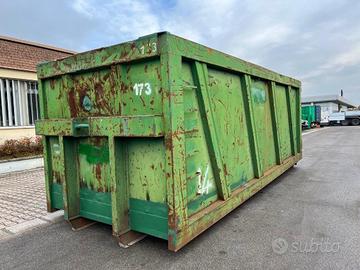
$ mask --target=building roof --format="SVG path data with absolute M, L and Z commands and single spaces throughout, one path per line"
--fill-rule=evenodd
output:
M 26 71 L 36 72 L 36 68 L 37 64 L 41 62 L 54 60 L 59 59 L 75 54 L 76 52 L 55 47 L 33 42 L 27 41 L 22 40 L 10 37 L 0 36 L 0 68 L 19 70 Z
M 346 99 L 342 96 L 336 95 L 324 95 L 320 96 L 314 96 L 302 97 L 301 102 L 302 104 L 317 103 L 334 102 L 334 103 L 353 108 L 357 107 L 357 105 Z

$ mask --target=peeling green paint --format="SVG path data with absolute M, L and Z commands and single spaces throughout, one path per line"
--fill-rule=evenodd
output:
M 92 108 L 92 103 L 89 97 L 88 96 L 84 96 L 83 98 L 82 105 L 85 110 L 90 112 Z
M 265 103 L 266 101 L 266 95 L 264 89 L 263 89 L 252 87 L 251 91 L 252 95 L 252 97 L 255 103 Z
M 100 146 L 95 146 L 91 144 L 84 144 L 80 143 L 79 146 L 79 153 L 80 155 L 84 155 L 86 157 L 86 161 L 90 164 L 95 164 L 108 163 L 109 161 L 109 149 L 107 144 Z
M 69 220 L 79 217 L 85 217 L 112 225 L 114 235 L 119 236 L 131 229 L 168 240 L 168 249 L 176 251 L 295 164 L 301 157 L 300 98 L 300 82 L 296 80 L 206 47 L 167 33 L 157 33 L 129 42 L 76 55 L 59 61 L 40 64 L 38 70 L 41 120 L 36 123 L 36 133 L 44 136 L 44 157 L 48 210 L 64 208 L 65 218 Z

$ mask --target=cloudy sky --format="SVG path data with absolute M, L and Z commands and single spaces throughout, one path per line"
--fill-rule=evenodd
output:
M 343 88 L 345 97 L 360 105 L 360 0 L 314 0 L 310 1 L 282 0 L 223 0 L 219 1 L 211 0 L 204 1 L 196 0 L 143 1 L 133 0 L 77 0 L 69 1 L 32 0 L 0 0 L 0 35 L 6 35 L 74 50 L 78 52 L 134 39 L 142 35 L 165 30 L 184 37 L 296 78 L 303 82 L 303 96 L 339 93 Z

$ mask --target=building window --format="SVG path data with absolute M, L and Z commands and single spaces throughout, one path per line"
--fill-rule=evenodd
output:
M 35 81 L 12 80 L 10 79 L 0 79 L 0 126 L 5 127 L 30 126 L 34 125 L 36 120 L 39 119 L 39 99 L 38 95 L 37 82 Z

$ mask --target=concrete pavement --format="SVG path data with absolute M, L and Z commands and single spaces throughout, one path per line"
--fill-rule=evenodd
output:
M 57 221 L 62 214 L 62 212 L 58 212 L 50 214 L 46 212 L 46 204 L 44 175 L 43 168 L 38 169 L 29 170 L 7 174 L 0 174 L 0 239 L 5 238 L 20 233 L 38 226 L 45 225 L 51 222 Z
M 0 161 L 0 178 L 2 174 L 5 174 L 19 171 L 30 170 L 43 167 L 44 166 L 44 162 L 42 157 L 38 157 L 32 158 L 27 157 L 23 158 L 19 158 L 15 160 L 7 161 Z
M 160 269 L 360 269 L 360 127 L 332 127 L 320 132 L 314 132 L 303 137 L 304 157 L 297 166 L 293 168 L 197 238 L 177 253 L 168 252 L 166 242 L 149 236 L 129 249 L 119 248 L 111 234 L 111 226 L 98 224 L 81 231 L 73 232 L 68 224 L 64 222 L 36 229 L 13 238 L 2 240 L 0 244 L 0 269 Z
M 4 175 L 0 175 L 0 230 L 20 223 L 38 218 L 47 214 L 46 207 L 46 202 L 44 185 L 44 174 L 43 169 L 37 169 L 24 172 L 18 172 Z

